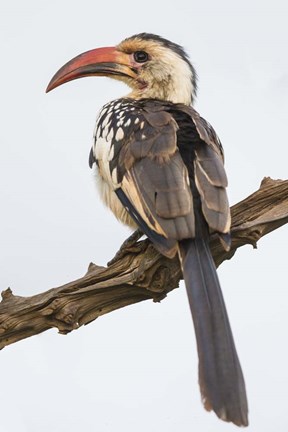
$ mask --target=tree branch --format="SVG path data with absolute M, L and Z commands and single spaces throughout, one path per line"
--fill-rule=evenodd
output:
M 178 287 L 182 275 L 177 258 L 171 260 L 162 256 L 156 251 L 148 240 L 135 243 L 128 242 L 108 267 L 101 267 L 91 263 L 85 276 L 77 280 L 34 296 L 28 297 L 14 296 L 10 288 L 2 292 L 2 300 L 0 304 L 0 349 L 17 341 L 42 332 L 55 326 L 62 335 L 89 323 L 98 317 L 119 308 L 148 299 L 152 299 L 156 302 L 160 301 L 172 290 Z M 219 266 L 223 261 L 232 257 L 238 248 L 246 244 L 251 244 L 254 248 L 260 238 L 288 222 L 288 180 L 284 181 L 265 178 L 262 182 L 259 190 L 231 208 L 232 218 L 232 245 L 229 253 L 224 250 L 216 233 L 211 238 L 211 249 L 216 265 Z

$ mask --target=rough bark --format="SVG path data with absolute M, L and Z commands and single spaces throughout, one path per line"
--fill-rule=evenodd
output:
M 2 300 L 0 304 L 0 349 L 12 343 L 55 327 L 63 334 L 67 333 L 89 323 L 98 317 L 119 308 L 144 300 L 151 299 L 156 302 L 161 301 L 172 290 L 178 287 L 182 275 L 177 258 L 171 260 L 162 256 L 156 251 L 147 239 L 133 244 L 128 242 L 113 261 L 106 268 L 91 263 L 86 274 L 81 278 L 64 285 L 30 297 L 14 296 L 10 288 L 2 292 Z M 211 235 L 211 250 L 217 266 L 227 259 L 231 258 L 238 248 L 246 244 L 250 244 L 256 247 L 257 242 L 261 237 L 278 228 L 288 222 L 288 180 L 284 181 L 265 178 L 262 182 L 259 190 L 231 208 L 232 218 L 232 245 L 230 251 L 226 252 L 222 247 L 217 235 Z

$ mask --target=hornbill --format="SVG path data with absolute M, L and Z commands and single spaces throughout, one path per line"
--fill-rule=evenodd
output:
M 247 403 L 244 379 L 238 358 L 218 278 L 209 247 L 210 232 L 217 232 L 224 247 L 229 248 L 230 212 L 226 191 L 227 180 L 224 168 L 223 148 L 215 132 L 209 123 L 199 116 L 192 106 L 196 95 L 196 72 L 182 47 L 154 34 L 142 33 L 128 38 L 116 46 L 94 49 L 79 55 L 64 65 L 54 76 L 47 87 L 47 92 L 68 81 L 87 76 L 106 76 L 125 82 L 132 90 L 127 96 L 106 104 L 99 113 L 95 127 L 94 142 L 89 158 L 90 166 L 96 164 L 98 175 L 98 184 L 101 197 L 119 220 L 133 228 L 139 228 L 152 242 L 158 251 L 170 258 L 178 254 L 182 268 L 195 329 L 199 361 L 199 382 L 203 404 L 207 410 L 214 410 L 218 417 L 239 426 L 248 426 Z

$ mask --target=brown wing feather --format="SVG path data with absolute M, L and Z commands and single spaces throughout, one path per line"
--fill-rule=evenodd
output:
M 200 194 L 203 214 L 210 228 L 220 233 L 227 233 L 230 229 L 230 209 L 226 191 L 227 179 L 223 164 L 218 153 L 205 144 L 195 151 L 196 155 L 194 164 L 195 168 L 195 180 L 196 186 Z
M 194 214 L 187 170 L 177 148 L 177 124 L 171 114 L 164 111 L 156 112 L 149 112 L 145 111 L 143 117 L 143 124 L 134 134 L 124 146 L 119 156 L 120 164 L 126 168 L 121 187 L 131 202 L 139 212 L 149 227 L 168 238 L 180 240 L 180 239 L 195 236 Z
M 221 158 L 224 163 L 224 155 L 223 148 L 219 139 L 215 131 L 211 125 L 203 118 L 199 114 L 194 108 L 185 105 L 179 104 L 179 108 L 184 112 L 190 116 L 192 120 L 195 125 L 200 138 L 204 142 L 218 154 Z
M 131 171 L 131 175 L 139 191 L 140 200 L 144 201 L 146 210 L 161 227 L 164 236 L 179 240 L 183 238 L 192 237 L 195 235 L 194 222 L 194 214 L 191 194 L 187 180 L 187 171 L 180 156 L 177 152 L 169 161 L 163 163 L 147 158 L 140 161 L 134 165 Z
M 223 154 L 221 145 L 213 129 L 193 108 L 181 104 L 176 105 L 158 101 L 144 101 L 139 104 L 141 109 L 133 114 L 131 121 L 134 126 L 115 147 L 114 157 L 110 160 L 110 169 L 116 171 L 117 179 L 116 185 L 120 185 L 128 198 L 150 228 L 167 238 L 178 240 L 195 236 L 195 220 L 191 188 L 189 182 L 190 169 L 189 164 L 194 164 L 191 180 L 195 184 L 200 196 L 203 214 L 210 228 L 221 233 L 229 233 L 230 223 L 230 213 L 226 192 L 227 180 L 223 164 Z M 177 142 L 180 135 L 184 134 L 189 147 L 191 142 L 191 154 L 195 155 L 190 162 L 184 162 L 178 151 Z M 189 126 L 179 130 L 178 123 L 178 118 L 175 111 L 180 115 L 188 117 Z M 194 135 L 190 135 L 191 124 L 194 129 Z M 114 159 L 118 161 L 116 165 Z
M 196 187 L 200 195 L 203 214 L 210 229 L 224 234 L 229 232 L 231 223 L 230 209 L 226 189 L 228 182 L 224 167 L 224 157 L 222 145 L 211 125 L 196 112 L 192 107 L 182 105 L 178 107 L 184 112 L 189 115 L 195 125 L 198 134 L 200 139 L 195 145 L 194 174 Z

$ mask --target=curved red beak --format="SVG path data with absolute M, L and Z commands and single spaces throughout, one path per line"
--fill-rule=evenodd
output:
M 135 79 L 137 76 L 137 71 L 132 66 L 129 55 L 120 51 L 118 51 L 116 47 L 105 47 L 91 50 L 79 55 L 68 62 L 62 67 L 58 71 L 53 77 L 47 87 L 46 92 L 48 92 L 61 85 L 72 80 L 88 76 L 105 76 L 129 78 Z

